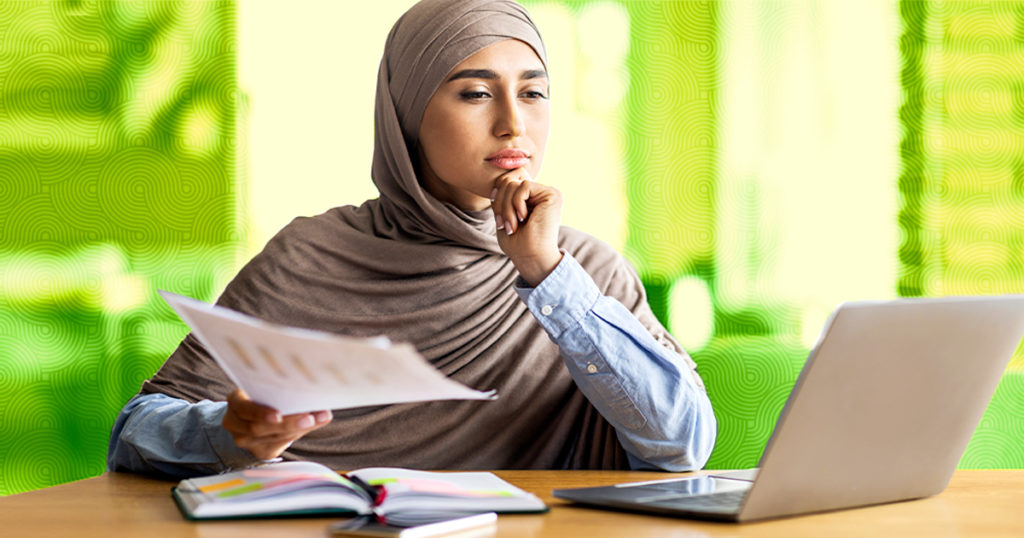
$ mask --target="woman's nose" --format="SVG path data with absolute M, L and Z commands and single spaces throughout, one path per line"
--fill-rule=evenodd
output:
M 521 136 L 525 133 L 525 124 L 517 101 L 513 95 L 502 100 L 498 108 L 497 115 L 494 127 L 494 135 L 500 138 L 504 138 L 509 137 L 513 138 Z

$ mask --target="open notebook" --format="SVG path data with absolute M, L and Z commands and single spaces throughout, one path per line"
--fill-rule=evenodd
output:
M 367 468 L 341 474 L 315 462 L 280 462 L 218 475 L 183 480 L 171 492 L 187 519 L 210 519 L 287 516 L 332 513 L 371 514 L 412 524 L 419 518 L 434 520 L 443 515 L 452 516 L 488 512 L 543 512 L 547 508 L 539 498 L 514 486 L 489 472 L 432 472 L 393 468 Z

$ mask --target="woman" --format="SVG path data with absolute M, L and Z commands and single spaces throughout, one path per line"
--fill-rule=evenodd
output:
M 381 196 L 358 207 L 345 206 L 288 224 L 229 284 L 217 303 L 275 322 L 359 336 L 385 334 L 395 341 L 409 341 L 436 367 L 455 380 L 477 389 L 496 389 L 501 398 L 493 402 L 439 401 L 281 416 L 237 391 L 191 334 L 122 412 L 114 427 L 108 459 L 109 468 L 181 476 L 217 472 L 275 458 L 318 460 L 339 469 L 381 465 L 421 468 L 653 468 L 687 470 L 702 467 L 714 443 L 716 421 L 693 362 L 653 317 L 636 274 L 621 256 L 595 238 L 559 225 L 561 198 L 556 189 L 534 182 L 544 157 L 549 122 L 548 83 L 543 42 L 524 9 L 510 0 L 423 0 L 398 20 L 388 37 L 377 81 L 373 178 Z

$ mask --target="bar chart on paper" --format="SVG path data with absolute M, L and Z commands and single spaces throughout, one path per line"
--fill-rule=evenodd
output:
M 385 337 L 357 338 L 270 323 L 236 311 L 161 290 L 161 295 L 192 329 L 227 375 L 255 401 L 275 408 L 285 414 L 396 403 L 452 399 L 487 400 L 495 398 L 495 392 L 474 390 L 450 379 L 433 367 L 409 343 L 394 344 Z

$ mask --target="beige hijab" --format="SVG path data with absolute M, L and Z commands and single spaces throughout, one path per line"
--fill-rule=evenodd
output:
M 444 401 L 338 410 L 332 423 L 300 439 L 285 454 L 285 458 L 317 460 L 339 469 L 383 465 L 433 469 L 572 468 L 626 468 L 625 454 L 612 429 L 575 386 L 555 346 L 512 289 L 518 273 L 498 247 L 491 212 L 467 212 L 437 200 L 419 185 L 413 161 L 419 124 L 428 100 L 450 70 L 475 52 L 499 40 L 511 38 L 526 42 L 545 60 L 545 50 L 536 28 L 523 8 L 509 0 L 423 0 L 401 17 L 389 34 L 378 76 L 375 122 L 375 148 L 372 175 L 381 197 L 356 206 L 340 206 L 316 217 L 296 219 L 271 240 L 227 287 L 217 303 L 278 323 L 353 335 L 386 335 L 393 340 L 411 342 L 438 370 L 473 389 L 497 389 L 498 401 Z M 679 348 L 650 313 L 641 284 L 630 266 L 607 245 L 572 229 L 562 228 L 560 244 L 584 266 L 604 293 L 620 300 L 668 347 Z M 160 392 L 191 401 L 224 399 L 234 387 L 198 341 L 190 334 L 153 378 L 143 385 L 142 393 Z

